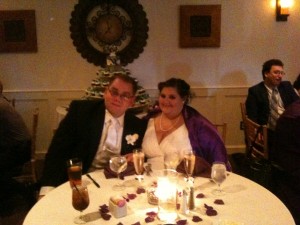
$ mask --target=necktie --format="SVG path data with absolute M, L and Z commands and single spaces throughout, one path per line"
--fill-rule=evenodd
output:
M 279 104 L 278 101 L 278 89 L 276 88 L 275 87 L 272 91 L 271 97 L 270 100 L 270 109 L 269 124 L 269 128 L 273 130 L 274 130 L 276 126 L 276 122 L 280 115 L 278 111 Z
M 101 169 L 105 167 L 108 163 L 109 159 L 113 156 L 118 154 L 118 134 L 120 126 L 118 120 L 114 119 L 109 119 L 106 123 L 105 121 L 105 126 L 103 136 L 103 141 L 101 147 L 100 151 L 99 149 L 92 164 L 92 168 L 89 170 L 92 171 L 95 169 Z
M 104 148 L 107 150 L 112 151 L 116 151 L 118 142 L 118 137 L 119 123 L 117 119 L 111 118 L 107 123 L 107 132 L 104 141 Z

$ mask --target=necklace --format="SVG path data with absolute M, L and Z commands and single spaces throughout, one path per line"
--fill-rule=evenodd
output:
M 180 118 L 180 116 L 178 116 L 178 117 L 175 122 L 175 123 L 172 124 L 169 128 L 165 129 L 163 129 L 162 124 L 162 113 L 160 116 L 160 122 L 159 120 L 160 124 L 159 122 L 160 128 L 160 130 L 164 132 L 171 131 L 169 130 L 173 129 L 178 122 Z

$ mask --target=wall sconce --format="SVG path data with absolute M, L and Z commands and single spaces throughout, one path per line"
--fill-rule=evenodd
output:
M 292 4 L 292 0 L 276 0 L 276 21 L 287 21 L 287 19 L 289 15 L 289 8 L 290 8 Z

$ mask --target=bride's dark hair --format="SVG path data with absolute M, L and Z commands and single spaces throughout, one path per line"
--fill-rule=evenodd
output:
M 177 78 L 171 78 L 166 81 L 162 82 L 161 81 L 158 85 L 159 92 L 161 92 L 163 88 L 167 87 L 171 87 L 176 89 L 178 93 L 181 97 L 181 98 L 185 100 L 185 104 L 189 103 L 191 99 L 192 95 L 190 91 L 190 85 L 185 81 L 181 79 Z

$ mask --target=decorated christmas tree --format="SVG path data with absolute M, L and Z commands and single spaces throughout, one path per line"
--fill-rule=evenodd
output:
M 106 62 L 106 66 L 99 69 L 96 74 L 96 78 L 92 80 L 91 85 L 91 86 L 86 89 L 86 93 L 85 97 L 88 99 L 102 99 L 104 94 L 105 89 L 109 83 L 109 79 L 115 74 L 124 74 L 128 76 L 131 76 L 131 72 L 127 69 L 121 66 L 118 58 L 115 53 L 116 52 L 111 51 L 111 52 L 107 58 Z M 149 95 L 143 87 L 139 85 L 138 80 L 135 78 L 138 84 L 138 90 L 137 90 L 135 103 L 133 107 L 129 109 L 135 113 L 139 113 L 144 111 L 147 110 L 147 109 L 150 104 L 150 99 Z

